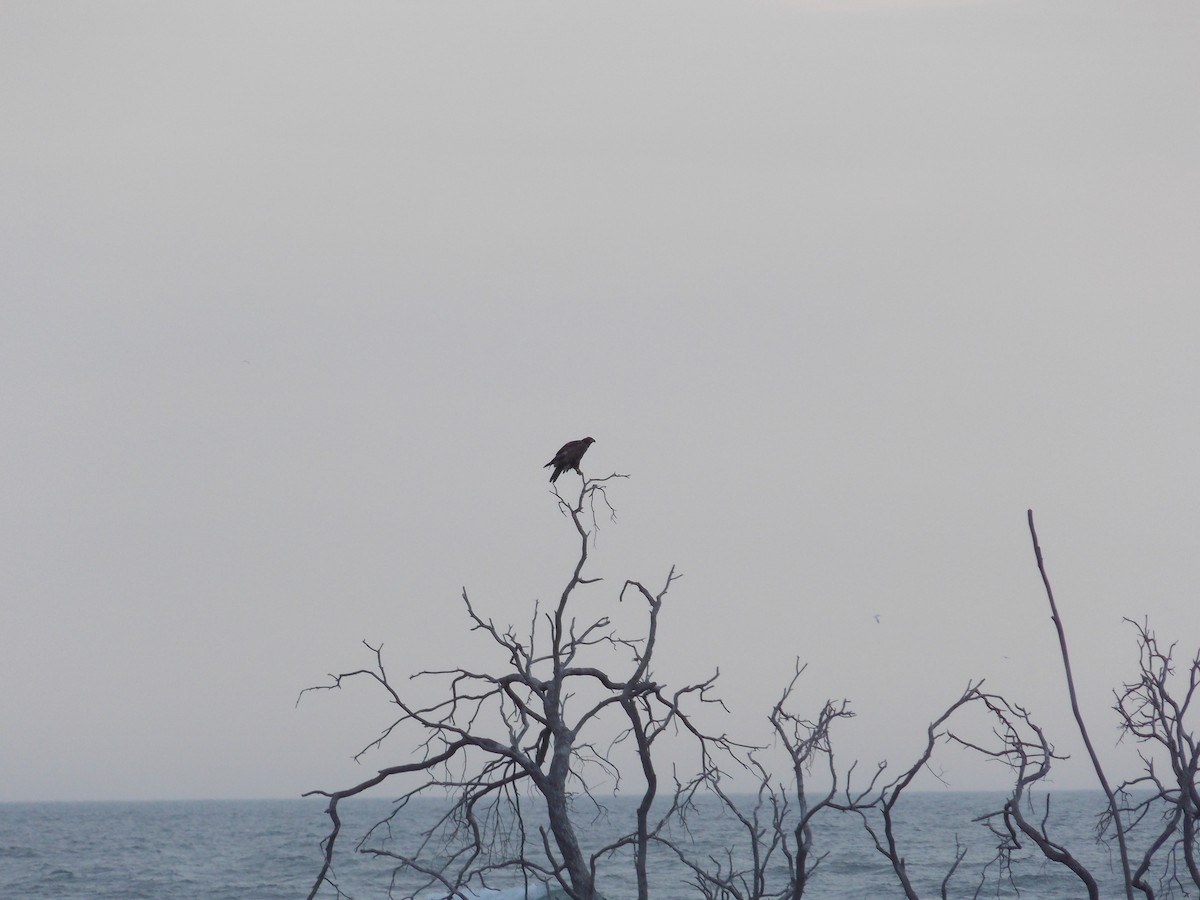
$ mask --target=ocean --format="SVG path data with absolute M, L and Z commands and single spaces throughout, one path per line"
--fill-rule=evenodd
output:
M 0 900 L 140 900 L 293 900 L 305 897 L 321 864 L 320 842 L 329 827 L 322 800 L 228 801 L 0 803 Z M 1072 875 L 1029 851 L 1016 854 L 1010 872 L 987 864 L 994 856 L 996 839 L 972 818 L 998 808 L 1001 794 L 946 792 L 906 794 L 898 807 L 898 839 L 913 882 L 922 897 L 940 897 L 940 885 L 953 859 L 956 838 L 970 850 L 949 885 L 948 897 L 1021 897 L 1030 900 L 1066 900 L 1086 895 Z M 823 900 L 903 897 L 889 863 L 877 853 L 856 817 L 834 814 L 815 822 L 816 851 L 827 853 L 805 896 Z M 1071 848 L 1102 882 L 1104 896 L 1122 896 L 1115 850 L 1096 844 L 1094 826 L 1104 798 L 1096 792 L 1060 792 L 1052 795 L 1050 826 L 1053 838 Z M 392 810 L 389 800 L 368 799 L 338 807 L 345 821 L 334 871 L 343 894 L 358 899 L 388 897 L 392 866 L 351 851 L 366 827 Z M 722 854 L 737 842 L 734 823 L 714 810 L 693 819 L 688 845 L 696 855 Z M 651 858 L 652 896 L 666 900 L 702 897 L 678 863 L 662 851 Z M 610 900 L 636 896 L 630 856 L 602 865 L 597 883 Z M 441 807 L 437 801 L 424 801 L 392 826 L 392 840 L 400 846 L 420 832 Z M 630 818 L 637 801 L 620 797 L 607 803 L 608 815 L 581 828 L 586 840 L 596 839 Z M 393 896 L 404 897 L 408 883 L 399 878 Z M 319 896 L 333 898 L 336 893 L 327 886 Z

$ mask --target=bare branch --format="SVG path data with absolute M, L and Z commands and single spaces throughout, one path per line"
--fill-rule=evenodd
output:
M 1120 819 L 1116 800 L 1090 738 L 1079 707 L 1064 629 L 1045 566 L 1042 552 L 1034 524 L 1033 512 L 1030 508 L 1027 512 L 1027 520 L 1037 563 L 1051 610 L 1052 620 L 1056 628 L 1073 715 L 1095 772 L 1105 794 L 1113 817 L 1113 826 L 1117 835 L 1127 900 L 1132 900 L 1132 881 L 1128 849 L 1126 843 L 1125 831 Z

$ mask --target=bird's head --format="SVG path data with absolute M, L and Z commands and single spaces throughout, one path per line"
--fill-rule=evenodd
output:
M 587 437 L 583 439 L 583 443 L 589 446 L 596 441 L 591 437 Z

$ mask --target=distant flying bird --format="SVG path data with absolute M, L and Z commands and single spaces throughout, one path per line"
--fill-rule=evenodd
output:
M 594 441 L 590 436 L 581 440 L 571 441 L 562 446 L 551 461 L 545 464 L 544 468 L 553 466 L 554 470 L 549 479 L 551 483 L 555 482 L 560 475 L 565 471 L 572 469 L 582 476 L 579 466 L 583 456 Z

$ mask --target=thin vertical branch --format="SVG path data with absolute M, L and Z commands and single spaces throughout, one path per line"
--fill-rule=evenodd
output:
M 1059 642 L 1069 694 L 1072 711 L 1095 772 L 1107 799 L 1117 837 L 1127 900 L 1133 900 L 1133 890 L 1130 865 L 1124 825 L 1121 820 L 1115 795 L 1107 779 L 1089 736 L 1078 702 L 1063 624 L 1058 611 L 1049 579 L 1045 567 L 1042 553 L 1034 524 L 1033 512 L 1030 508 L 1027 512 L 1027 518 L 1038 568 L 1045 588 Z

